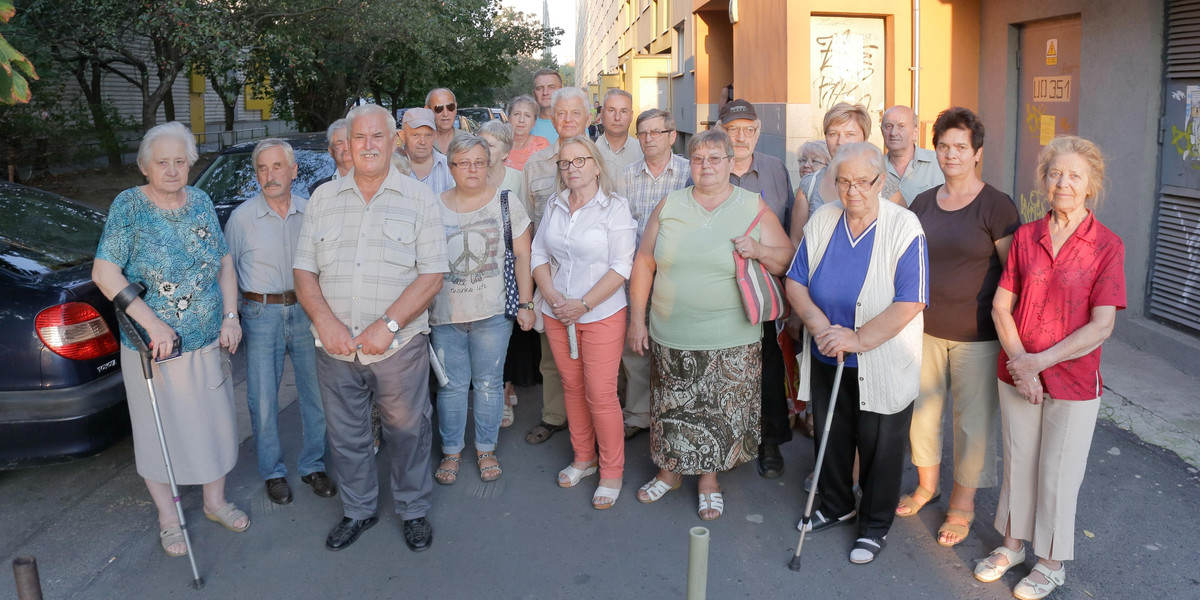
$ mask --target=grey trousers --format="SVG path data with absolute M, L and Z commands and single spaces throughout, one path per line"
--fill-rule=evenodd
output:
M 367 365 L 358 361 L 346 362 L 330 357 L 324 350 L 317 353 L 317 375 L 326 414 L 331 473 L 339 485 L 345 516 L 354 519 L 365 519 L 377 513 L 378 495 L 378 478 L 370 419 L 372 401 L 379 405 L 383 423 L 383 434 L 391 464 L 390 478 L 396 513 L 406 520 L 424 517 L 430 507 L 433 484 L 431 465 L 432 432 L 427 335 L 419 334 L 387 359 Z

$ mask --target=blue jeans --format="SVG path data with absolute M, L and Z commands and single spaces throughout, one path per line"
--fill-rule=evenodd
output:
M 473 385 L 473 403 L 475 411 L 475 449 L 480 452 L 492 452 L 496 446 L 503 410 L 503 369 L 513 322 L 501 314 L 474 322 L 433 326 L 431 339 L 436 354 L 445 367 L 450 384 L 440 387 L 436 400 L 443 454 L 456 454 L 463 450 L 468 409 L 467 396 L 469 388 Z
M 239 298 L 239 308 L 247 366 L 247 401 L 255 439 L 259 475 L 263 480 L 284 477 L 287 472 L 283 459 L 277 424 L 279 408 L 278 393 L 283 371 L 285 353 L 290 353 L 297 387 L 303 434 L 303 444 L 298 461 L 299 473 L 305 475 L 324 470 L 326 420 L 316 377 L 315 354 L 316 350 L 309 319 L 300 305 L 266 304 Z

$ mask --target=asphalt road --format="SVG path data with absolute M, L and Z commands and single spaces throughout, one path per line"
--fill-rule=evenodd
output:
M 497 483 L 480 483 L 473 460 L 465 460 L 457 485 L 436 487 L 430 516 L 436 534 L 431 550 L 416 555 L 406 548 L 388 495 L 381 499 L 381 521 L 350 548 L 336 553 L 324 549 L 324 537 L 341 516 L 340 500 L 315 497 L 293 472 L 299 444 L 299 412 L 293 404 L 280 415 L 296 501 L 287 507 L 270 504 L 255 474 L 252 443 L 242 443 L 239 463 L 228 479 L 228 498 L 247 510 L 254 523 L 248 532 L 236 535 L 203 518 L 199 487 L 185 488 L 184 497 L 198 563 L 208 586 L 194 592 L 187 559 L 166 557 L 159 545 L 154 509 L 133 464 L 132 442 L 128 440 L 93 458 L 59 466 L 0 473 L 0 558 L 36 555 L 46 598 L 203 598 L 610 599 L 685 598 L 689 528 L 704 524 L 712 531 L 707 598 L 954 598 L 1006 598 L 1027 569 L 1014 569 L 1000 583 L 980 584 L 970 576 L 973 565 L 1001 540 L 991 525 L 998 489 L 982 490 L 977 507 L 979 518 L 966 541 L 954 549 L 939 548 L 934 538 L 949 495 L 914 518 L 896 520 L 886 549 L 874 563 L 860 567 L 846 560 L 854 529 L 840 528 L 807 538 L 800 573 L 785 568 L 798 538 L 793 526 L 803 507 L 802 482 L 815 454 L 811 441 L 801 437 L 782 447 L 788 468 L 781 480 L 761 480 L 751 463 L 721 477 L 727 507 L 722 519 L 705 524 L 696 517 L 695 477 L 654 505 L 641 505 L 633 493 L 653 474 L 646 433 L 628 442 L 624 492 L 614 509 L 596 512 L 589 505 L 595 477 L 570 490 L 557 488 L 554 474 L 570 461 L 570 443 L 564 432 L 540 447 L 525 444 L 522 434 L 538 419 L 540 388 L 523 388 L 515 427 L 503 430 L 498 451 L 505 473 Z M 1145 443 L 1103 420 L 1098 426 L 1078 511 L 1076 562 L 1068 563 L 1067 584 L 1052 598 L 1200 598 L 1200 475 L 1175 455 Z M 0 598 L 16 597 L 11 579 L 0 577 Z M 906 489 L 916 483 L 915 469 L 906 470 Z

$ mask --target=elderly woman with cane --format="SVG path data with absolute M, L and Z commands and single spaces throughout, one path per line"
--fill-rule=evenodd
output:
M 595 144 L 584 135 L 562 139 L 557 162 L 559 191 L 549 197 L 533 243 L 531 264 L 537 287 L 542 291 L 545 328 L 556 366 L 561 374 L 574 460 L 557 475 L 560 487 L 572 487 L 599 469 L 600 480 L 592 499 L 594 509 L 610 509 L 618 499 L 623 476 L 624 460 L 623 418 L 617 394 L 617 377 L 626 331 L 626 297 L 622 290 L 632 268 L 637 228 L 626 199 L 614 193 L 612 180 Z
M 660 202 L 647 223 L 630 286 L 631 314 L 628 345 L 636 353 L 651 352 L 653 373 L 651 380 L 651 458 L 659 468 L 656 476 L 638 490 L 638 501 L 650 504 L 681 485 L 684 475 L 698 475 L 699 518 L 712 521 L 723 514 L 724 502 L 717 475 L 755 458 L 759 447 L 762 363 L 761 326 L 748 320 L 737 283 L 734 252 L 746 259 L 756 259 L 772 273 L 783 274 L 793 249 L 780 223 L 760 196 L 729 183 L 734 145 L 725 130 L 715 129 L 696 134 L 688 143 L 693 186 L 670 193 Z M 648 331 L 645 316 L 648 302 L 651 306 Z
M 1021 226 L 1015 234 L 991 309 L 1002 350 L 997 362 L 1005 464 L 994 526 L 1004 537 L 1003 544 L 976 565 L 975 578 L 991 583 L 1025 560 L 1024 540 L 1029 540 L 1038 559 L 1033 571 L 1016 585 L 1012 595 L 1023 600 L 1040 600 L 1065 583 L 1065 560 L 1073 560 L 1076 505 L 1100 405 L 1102 382 L 1100 371 L 1101 346 L 1113 329 L 1116 312 L 1126 306 L 1123 241 L 1098 221 L 1092 211 L 1102 193 L 1105 167 L 1102 153 L 1094 143 L 1074 136 L 1061 136 L 1041 150 L 1036 174 L 1051 208 L 1044 218 Z
M 210 199 L 200 190 L 186 186 L 189 168 L 198 159 L 194 138 L 181 123 L 172 122 L 149 129 L 140 145 L 137 162 L 148 183 L 122 192 L 112 203 L 93 267 L 93 279 L 107 297 L 112 298 L 134 282 L 146 287 L 145 299 L 133 299 L 126 312 L 147 335 L 153 352 L 156 395 L 164 400 L 159 408 L 176 481 L 183 484 L 202 484 L 205 516 L 238 533 L 251 526 L 247 514 L 225 499 L 225 476 L 236 464 L 238 444 L 230 365 L 221 348 L 235 352 L 241 339 L 236 300 L 237 288 L 234 267 Z M 138 473 L 142 476 L 158 510 L 161 545 L 170 557 L 187 554 L 145 382 L 132 376 L 140 359 L 134 343 L 122 332 L 122 364 L 130 366 L 125 379 Z
M 832 424 L 820 437 L 829 440 L 820 473 L 821 505 L 801 526 L 810 526 L 812 533 L 858 520 L 858 537 L 849 556 L 851 563 L 870 563 L 883 548 L 899 500 L 904 446 L 919 385 L 923 310 L 928 301 L 928 260 L 923 232 L 915 214 L 894 204 L 880 201 L 879 194 L 886 171 L 883 154 L 875 146 L 864 142 L 841 146 L 828 169 L 842 202 L 822 205 L 804 227 L 803 238 L 787 277 L 787 297 L 804 325 L 800 392 L 817 399 L 831 395 L 838 363 L 844 363 L 845 383 L 830 403 L 812 402 L 816 423 L 825 423 L 825 410 L 833 410 Z M 861 502 L 855 510 L 852 474 L 856 450 L 860 457 Z

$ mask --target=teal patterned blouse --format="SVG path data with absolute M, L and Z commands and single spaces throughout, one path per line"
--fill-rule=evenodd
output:
M 210 198 L 201 190 L 188 186 L 186 204 L 179 209 L 167 210 L 159 208 L 136 186 L 119 194 L 111 205 L 96 257 L 118 265 L 127 279 L 145 286 L 144 300 L 155 313 L 182 337 L 182 352 L 190 352 L 209 345 L 218 337 L 223 317 L 223 309 L 218 277 L 222 258 L 229 252 Z M 122 344 L 132 349 L 136 348 L 122 331 Z

